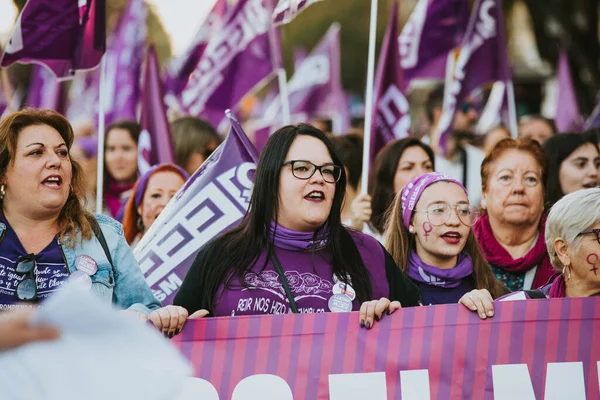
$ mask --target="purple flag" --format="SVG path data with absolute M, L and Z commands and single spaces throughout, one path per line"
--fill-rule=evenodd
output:
M 581 131 L 581 117 L 573 84 L 567 54 L 565 50 L 560 50 L 559 59 L 557 69 L 557 75 L 558 85 L 555 121 L 558 132 L 577 131 Z
M 500 81 L 505 82 L 505 88 L 512 84 L 508 59 L 505 27 L 501 0 L 478 0 L 471 16 L 462 44 L 460 52 L 453 66 L 453 71 L 445 88 L 443 110 L 436 132 L 437 137 L 431 142 L 439 145 L 441 149 L 445 150 L 448 136 L 452 129 L 453 118 L 457 107 L 466 99 L 473 90 L 485 84 Z
M 225 230 L 235 226 L 245 214 L 249 203 L 258 156 L 256 151 L 238 123 L 232 119 L 230 132 L 224 141 L 191 177 L 168 204 L 135 249 L 135 255 L 142 271 L 157 298 L 165 305 L 171 304 L 198 251 L 205 243 Z
M 74 122 L 78 120 L 88 120 L 93 123 L 97 123 L 97 119 L 92 121 L 98 111 L 99 93 L 100 67 L 92 71 L 85 71 L 77 72 L 74 77 L 70 86 L 67 98 L 65 115 L 70 121 Z
M 192 41 L 192 43 L 185 53 L 171 61 L 166 69 L 165 90 L 171 96 L 179 97 L 202 56 L 211 38 L 219 30 L 223 23 L 223 19 L 227 8 L 227 0 L 217 0 L 214 6 Z
M 104 108 L 106 125 L 118 119 L 136 119 L 136 109 L 140 93 L 139 78 L 141 74 L 141 67 L 144 55 L 147 32 L 146 23 L 147 10 L 144 0 L 129 0 L 118 26 L 109 39 L 106 55 L 105 73 L 103 80 L 105 91 Z
M 174 156 L 169 125 L 163 101 L 163 93 L 157 57 L 153 46 L 150 46 L 147 51 L 143 81 L 141 115 L 140 122 L 142 130 L 138 140 L 138 168 L 141 175 L 155 165 L 161 163 L 174 163 Z
M 308 6 L 317 2 L 321 0 L 279 0 L 277 4 L 273 13 L 273 23 L 276 25 L 288 23 L 294 18 L 302 11 Z
M 596 106 L 592 113 L 585 122 L 583 129 L 587 130 L 600 127 L 600 101 Z
M 339 134 L 344 132 L 350 127 L 350 115 L 346 97 L 341 84 L 341 66 L 339 37 L 340 29 L 339 24 L 333 24 L 321 41 L 305 59 L 299 64 L 297 69 L 288 83 L 290 110 L 293 120 L 307 121 L 311 118 L 318 117 L 331 118 L 334 124 L 338 126 Z M 271 121 L 275 125 L 279 125 L 281 120 L 281 101 L 279 95 L 265 111 L 264 120 Z
M 222 28 L 212 37 L 182 94 L 182 107 L 189 114 L 203 117 L 216 127 L 223 119 L 224 111 L 233 107 L 252 89 L 259 83 L 272 75 L 280 57 L 276 52 L 277 47 L 272 43 L 276 38 L 276 32 L 272 30 L 271 17 L 272 7 L 270 1 L 256 0 L 241 0 L 236 6 L 228 11 Z
M 374 91 L 374 111 L 373 126 L 371 127 L 370 160 L 373 161 L 378 152 L 390 141 L 409 136 L 410 122 L 409 104 L 403 93 L 403 73 L 399 63 L 400 58 L 399 49 L 396 44 L 398 20 L 398 4 L 395 2 L 390 16 L 390 20 L 383 40 L 375 78 Z
M 61 106 L 61 87 L 60 83 L 50 71 L 40 65 L 34 65 L 29 85 L 28 96 L 27 94 L 26 105 L 30 107 L 51 109 L 62 113 Z
M 464 34 L 468 19 L 469 2 L 465 0 L 419 0 L 403 29 L 398 39 L 400 49 L 401 65 L 404 71 L 404 80 L 406 87 L 414 79 L 444 79 L 448 55 L 455 48 L 459 46 Z
M 88 0 L 84 2 L 71 0 L 29 0 L 18 18 L 11 38 L 0 60 L 0 66 L 5 67 L 17 62 L 24 63 L 39 63 L 51 70 L 58 79 L 66 79 L 71 78 L 75 70 L 90 69 L 97 66 L 104 52 L 105 42 L 105 0 Z

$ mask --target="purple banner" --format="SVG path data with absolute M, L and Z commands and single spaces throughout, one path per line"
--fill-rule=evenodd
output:
M 339 36 L 340 28 L 338 24 L 333 24 L 329 29 L 324 37 L 308 56 L 306 56 L 298 66 L 294 74 L 288 83 L 288 94 L 290 105 L 290 111 L 293 121 L 305 122 L 313 118 L 330 118 L 337 129 L 337 133 L 345 133 L 350 125 L 349 107 L 341 83 L 341 65 Z M 281 115 L 282 111 L 281 99 L 278 95 L 264 112 L 263 120 L 272 122 L 273 126 L 280 126 L 282 119 Z
M 153 46 L 149 46 L 146 57 L 143 83 L 142 96 L 141 115 L 140 122 L 142 130 L 138 140 L 138 168 L 141 175 L 149 170 L 152 166 L 161 163 L 174 163 L 174 155 L 170 129 L 163 101 L 163 93 L 159 70 L 158 60 Z
M 445 87 L 443 110 L 436 131 L 436 138 L 431 143 L 438 144 L 441 149 L 445 149 L 448 136 L 451 132 L 454 115 L 456 110 L 470 94 L 473 90 L 485 84 L 500 81 L 504 82 L 507 88 L 511 81 L 502 4 L 500 0 L 478 0 L 471 16 L 459 55 L 453 66 L 452 73 Z
M 195 36 L 189 48 L 180 56 L 175 58 L 171 61 L 166 69 L 165 76 L 165 90 L 168 95 L 178 98 L 188 82 L 190 76 L 196 67 L 204 52 L 210 40 L 215 34 L 221 28 L 227 7 L 227 0 L 217 0 L 211 11 Z
M 272 28 L 271 19 L 272 7 L 269 0 L 241 0 L 236 6 L 228 11 L 222 28 L 211 38 L 182 94 L 182 107 L 186 113 L 204 118 L 214 126 L 218 126 L 223 119 L 224 111 L 235 107 L 242 97 L 264 80 L 270 77 L 279 63 L 276 48 L 273 44 L 277 36 Z
M 298 15 L 302 11 L 308 6 L 322 0 L 279 0 L 274 10 L 272 19 L 274 24 L 276 25 L 288 23 Z
M 555 118 L 555 122 L 558 132 L 565 132 L 580 131 L 582 123 L 581 114 L 578 105 L 570 69 L 566 50 L 560 50 L 557 72 L 558 87 L 557 94 L 557 101 Z
M 61 84 L 49 70 L 40 65 L 34 65 L 33 68 L 29 84 L 29 88 L 26 103 L 27 107 L 51 109 L 62 113 L 61 96 Z
M 195 367 L 195 377 L 185 382 L 188 389 L 178 400 L 209 399 L 348 400 L 380 400 L 393 399 L 412 400 L 481 399 L 486 400 L 599 399 L 598 364 L 600 360 L 600 346 L 595 338 L 600 326 L 600 305 L 597 297 L 584 298 L 495 302 L 495 317 L 481 321 L 476 314 L 457 304 L 398 309 L 392 316 L 384 316 L 370 331 L 360 327 L 358 313 L 318 313 L 312 314 L 211 318 L 187 321 L 183 331 L 171 340 Z
M 104 51 L 105 43 L 105 0 L 87 0 L 86 2 L 70 0 L 29 0 L 18 18 L 10 40 L 6 46 L 4 53 L 0 58 L 0 66 L 7 67 L 15 62 L 26 63 L 37 63 L 45 66 L 59 79 L 66 79 L 71 78 L 75 70 L 90 69 L 98 65 Z
M 450 52 L 460 45 L 467 25 L 469 9 L 469 2 L 464 0 L 419 0 L 398 38 L 401 64 L 404 71 L 404 80 L 406 87 L 414 79 L 444 79 L 447 61 Z
M 398 3 L 394 2 L 388 25 L 383 41 L 375 77 L 374 92 L 374 113 L 373 124 L 371 128 L 370 159 L 372 163 L 379 151 L 390 141 L 408 136 L 411 124 L 409 109 L 409 104 L 403 92 L 404 85 L 403 80 L 403 73 L 399 63 L 400 57 L 399 50 L 396 44 L 398 20 Z
M 238 123 L 232 120 L 231 129 L 225 140 L 190 178 L 165 208 L 135 249 L 135 255 L 142 271 L 157 298 L 165 305 L 171 304 L 176 292 L 188 271 L 199 249 L 209 240 L 238 223 L 245 213 L 249 203 L 258 156 L 256 151 Z
M 136 110 L 140 94 L 140 82 L 141 68 L 144 56 L 147 31 L 146 24 L 147 10 L 144 0 L 129 0 L 118 26 L 109 39 L 106 55 L 105 73 L 103 80 L 105 91 L 104 103 L 105 121 L 107 125 L 119 119 L 137 119 Z

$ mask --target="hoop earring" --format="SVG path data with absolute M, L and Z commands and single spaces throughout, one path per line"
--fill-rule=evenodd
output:
M 137 222 L 136 220 L 136 225 L 139 232 L 143 232 L 144 230 L 144 225 L 141 217 L 138 217 Z
M 563 269 L 562 274 L 564 277 L 565 282 L 566 282 L 571 279 L 571 270 L 570 266 L 564 266 Z M 568 276 L 565 275 L 565 269 L 566 271 L 568 267 Z
M 3 200 L 6 194 L 5 188 L 5 184 L 0 184 L 0 200 Z

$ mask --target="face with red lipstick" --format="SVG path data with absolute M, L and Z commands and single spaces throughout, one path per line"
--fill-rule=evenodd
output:
M 309 179 L 300 179 L 295 176 L 291 168 L 302 168 L 295 175 L 302 176 L 305 166 L 286 164 L 282 166 L 279 181 L 279 208 L 278 223 L 286 228 L 303 232 L 314 231 L 323 225 L 329 216 L 334 198 L 336 183 L 326 182 L 332 180 L 327 175 L 333 171 L 333 161 L 325 144 L 320 140 L 314 137 L 306 135 L 299 135 L 293 141 L 285 158 L 284 162 L 295 160 L 302 160 L 307 161 L 317 166 L 323 166 L 320 172 L 318 168 Z M 326 180 L 322 175 L 326 175 Z
M 469 203 L 467 195 L 463 189 L 454 183 L 446 181 L 441 181 L 433 184 L 424 190 L 415 207 L 410 230 L 414 232 L 416 245 L 416 252 L 423 262 L 443 269 L 455 267 L 458 254 L 464 249 L 471 228 L 469 223 L 472 217 L 468 215 Z M 427 215 L 431 213 L 441 213 L 449 208 L 451 212 L 447 219 L 436 215 Z
M 72 176 L 72 167 L 66 143 L 57 130 L 47 125 L 33 125 L 25 128 L 19 133 L 13 162 L 9 163 L 6 173 L 2 178 L 2 183 L 6 184 L 6 195 L 3 202 L 3 209 L 19 212 L 24 215 L 29 214 L 33 217 L 55 214 L 58 216 L 66 202 L 69 195 Z

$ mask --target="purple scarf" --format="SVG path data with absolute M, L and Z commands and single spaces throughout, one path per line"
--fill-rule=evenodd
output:
M 441 269 L 427 264 L 422 261 L 414 250 L 412 250 L 408 262 L 408 276 L 418 282 L 424 283 L 433 286 L 448 288 L 454 288 L 460 285 L 461 281 L 473 273 L 473 265 L 471 257 L 462 251 L 458 256 L 457 263 L 455 267 L 448 269 Z
M 302 250 L 302 251 L 319 249 L 325 247 L 327 243 L 328 230 L 326 225 L 320 229 L 317 237 L 315 237 L 315 232 L 300 232 L 289 229 L 271 222 L 270 228 L 270 232 L 274 239 L 275 246 L 287 250 Z

